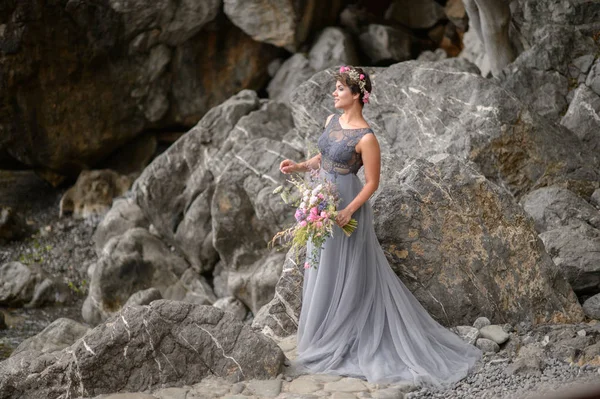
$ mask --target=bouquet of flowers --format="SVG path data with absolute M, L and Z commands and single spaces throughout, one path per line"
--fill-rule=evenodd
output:
M 319 257 L 319 251 L 327 238 L 333 235 L 333 229 L 337 215 L 337 206 L 339 202 L 339 196 L 334 183 L 319 178 L 318 171 L 312 171 L 309 178 L 305 180 L 292 177 L 287 181 L 293 184 L 286 189 L 282 186 L 277 187 L 273 193 L 280 194 L 285 204 L 291 204 L 297 207 L 295 214 L 296 223 L 291 227 L 276 234 L 271 241 L 272 246 L 276 240 L 283 241 L 285 247 L 289 247 L 297 249 L 305 246 L 310 239 L 314 247 L 312 253 L 307 255 L 307 260 L 304 265 L 305 268 L 316 267 Z M 357 221 L 352 219 L 341 230 L 349 237 L 357 226 Z M 290 192 L 294 189 L 298 190 L 296 194 Z

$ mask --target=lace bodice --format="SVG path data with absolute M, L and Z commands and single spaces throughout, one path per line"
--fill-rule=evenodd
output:
M 343 129 L 339 122 L 339 115 L 335 114 L 325 128 L 318 141 L 318 146 L 322 155 L 321 162 L 321 168 L 327 172 L 340 174 L 357 173 L 363 165 L 361 155 L 355 151 L 355 147 L 362 137 L 366 134 L 374 132 L 370 128 L 350 129 Z

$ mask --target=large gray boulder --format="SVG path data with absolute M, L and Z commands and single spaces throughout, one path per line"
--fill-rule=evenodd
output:
M 71 294 L 68 288 L 64 282 L 49 275 L 40 267 L 36 264 L 26 265 L 20 262 L 14 261 L 0 265 L 0 305 L 14 307 L 37 307 L 50 304 L 65 303 L 71 299 Z
M 299 86 L 310 78 L 317 70 L 311 64 L 308 58 L 303 53 L 296 53 L 285 61 L 277 71 L 275 75 L 268 85 L 267 90 L 270 99 L 276 101 L 288 101 L 292 92 Z M 320 62 L 317 59 L 315 63 Z
M 203 276 L 199 276 L 191 267 L 184 272 L 179 281 L 165 290 L 164 298 L 197 304 L 208 305 L 212 305 L 217 299 L 214 294 L 212 289 L 206 280 Z
M 70 346 L 59 352 L 44 354 L 34 351 L 24 351 L 0 363 L 0 399 L 30 398 L 89 397 L 116 392 L 132 392 L 195 384 L 211 374 L 236 382 L 246 379 L 264 379 L 275 378 L 280 371 L 284 358 L 283 353 L 273 341 L 235 319 L 234 315 L 209 306 L 196 305 L 173 301 L 160 300 L 143 307 L 129 307 L 89 332 Z
M 536 229 L 541 233 L 547 231 L 571 225 L 578 225 L 584 223 L 596 228 L 600 228 L 600 212 L 594 207 L 571 191 L 567 189 L 560 187 L 551 186 L 538 189 L 533 191 L 521 199 L 521 204 L 526 212 L 532 217 L 535 222 Z
M 552 257 L 555 264 L 560 268 L 567 278 L 575 292 L 579 294 L 585 293 L 590 294 L 600 293 L 600 230 L 592 227 L 586 224 L 579 224 L 550 230 L 540 234 L 540 236 L 548 252 Z
M 522 198 L 521 203 L 526 212 L 534 219 L 536 227 L 547 250 L 555 263 L 567 277 L 575 292 L 593 294 L 600 292 L 600 254 L 598 250 L 600 246 L 600 212 L 587 202 L 569 190 L 558 187 L 545 187 L 534 191 Z
M 316 71 L 320 71 L 330 67 L 345 65 L 354 65 L 358 63 L 358 57 L 351 37 L 348 33 L 341 29 L 336 27 L 326 27 L 319 35 L 309 52 L 308 57 L 310 61 L 310 66 Z
M 238 320 L 245 320 L 248 313 L 248 308 L 240 301 L 236 298 L 231 296 L 232 297 L 224 297 L 219 299 L 213 303 L 213 306 L 225 311 L 233 313 Z
M 31 300 L 35 287 L 41 280 L 41 276 L 38 275 L 25 265 L 19 262 L 9 262 L 0 266 L 0 280 L 3 284 L 0 288 L 0 303 L 4 305 L 17 306 L 25 304 Z
M 445 325 L 467 325 L 481 314 L 491 315 L 493 324 L 508 323 L 515 324 L 522 321 L 537 323 L 582 320 L 583 314 L 571 287 L 546 252 L 531 220 L 508 192 L 489 181 L 470 165 L 452 156 L 440 156 L 432 162 L 417 159 L 411 161 L 402 170 L 396 165 L 391 166 L 392 172 L 382 182 L 383 186 L 373 199 L 376 232 L 392 268 L 417 298 L 438 321 Z
M 600 96 L 594 92 L 585 84 L 581 84 L 574 92 L 573 98 L 566 113 L 562 118 L 560 123 L 575 133 L 585 144 L 589 148 L 596 153 L 600 152 Z
M 71 345 L 84 335 L 90 330 L 88 326 L 73 320 L 65 318 L 59 318 L 54 321 L 38 334 L 23 341 L 10 355 L 13 356 L 26 351 L 34 351 L 44 353 L 50 353 L 59 351 Z
M 158 289 L 163 297 L 167 297 L 167 292 L 170 287 L 179 283 L 179 278 L 189 267 L 186 261 L 176 253 L 172 252 L 163 242 L 142 228 L 132 228 L 121 235 L 114 237 L 105 245 L 99 258 L 93 269 L 88 295 L 83 305 L 82 312 L 84 320 L 92 325 L 96 325 L 121 309 L 131 295 L 138 291 L 153 287 Z
M 359 41 L 361 49 L 368 57 L 372 64 L 376 64 L 382 62 L 397 62 L 407 60 L 411 58 L 411 48 L 412 38 L 408 33 L 400 29 L 391 26 L 376 24 L 370 24 L 366 30 L 359 37 Z
M 587 148 L 575 134 L 564 128 L 557 127 L 529 109 L 525 104 L 495 82 L 481 77 L 476 67 L 464 59 L 449 59 L 436 62 L 407 61 L 384 68 L 371 69 L 374 89 L 371 99 L 372 104 L 365 105 L 365 116 L 380 141 L 383 159 L 393 154 L 403 160 L 409 157 L 426 157 L 440 153 L 449 153 L 474 162 L 487 178 L 506 188 L 518 198 L 535 188 L 555 184 L 567 187 L 579 194 L 589 196 L 600 183 L 598 155 Z M 323 121 L 334 110 L 329 91 L 325 89 L 332 80 L 333 69 L 312 76 L 311 81 L 300 86 L 292 95 L 294 125 L 314 142 L 321 130 Z
M 118 198 L 112 203 L 112 207 L 102 220 L 96 229 L 93 238 L 95 246 L 95 250 L 98 255 L 101 255 L 103 249 L 107 242 L 112 238 L 123 234 L 130 229 L 139 227 L 149 229 L 149 223 L 142 212 L 140 207 L 130 198 Z
M 583 304 L 583 308 L 585 315 L 593 319 L 600 320 L 600 294 L 597 294 L 587 299 Z
M 316 0 L 272 0 L 267 2 L 260 0 L 224 0 L 224 12 L 232 22 L 255 40 L 261 42 L 269 43 L 276 46 L 285 48 L 293 53 L 309 36 L 314 31 L 335 23 L 343 3 L 339 1 L 329 2 L 320 2 Z

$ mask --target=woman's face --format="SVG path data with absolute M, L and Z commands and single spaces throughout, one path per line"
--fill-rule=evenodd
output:
M 349 87 L 344 84 L 340 81 L 337 81 L 334 92 L 332 93 L 334 98 L 334 107 L 338 109 L 345 109 L 351 107 L 353 103 L 354 99 L 351 91 Z

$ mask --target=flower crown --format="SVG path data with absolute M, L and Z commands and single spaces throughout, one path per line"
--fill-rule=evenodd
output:
M 359 86 L 360 90 L 363 95 L 363 103 L 368 103 L 368 101 L 370 94 L 366 89 L 366 81 L 364 73 L 359 74 L 357 70 L 351 67 L 346 66 L 342 66 L 339 70 L 340 75 L 341 74 L 346 72 L 351 81 Z

